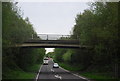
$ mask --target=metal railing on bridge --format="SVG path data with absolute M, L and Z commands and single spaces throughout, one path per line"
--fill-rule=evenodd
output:
M 54 34 L 37 34 L 38 37 L 34 37 L 33 33 L 32 35 L 32 39 L 36 39 L 47 40 L 70 40 L 71 39 L 71 35 L 66 35 Z M 77 37 L 76 38 L 77 40 Z M 72 37 L 72 39 L 73 39 L 73 38 Z M 74 37 L 74 39 L 75 39 L 75 38 Z

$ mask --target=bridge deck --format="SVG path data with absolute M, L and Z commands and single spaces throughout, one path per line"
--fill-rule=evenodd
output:
M 66 44 L 67 45 L 63 44 L 42 44 L 28 43 L 24 43 L 26 44 L 20 44 L 15 46 L 18 47 L 24 47 L 37 48 L 87 48 L 87 46 L 74 45 Z
M 29 41 L 22 43 L 24 44 L 18 44 L 14 47 L 24 47 L 27 48 L 25 47 L 36 48 L 90 48 L 87 46 L 80 45 L 79 40 L 27 40 Z

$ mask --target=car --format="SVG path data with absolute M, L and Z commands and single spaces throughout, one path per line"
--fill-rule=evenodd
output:
M 53 68 L 59 68 L 59 67 L 58 63 L 54 63 L 53 66 Z

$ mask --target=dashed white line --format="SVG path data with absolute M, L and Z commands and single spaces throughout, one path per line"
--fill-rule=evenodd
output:
M 57 78 L 61 79 L 63 78 L 59 75 L 53 75 Z
M 52 72 L 55 72 L 53 71 L 55 70 L 51 69 Z
M 61 67 L 60 66 L 61 69 L 72 74 L 73 74 L 73 75 L 85 80 L 90 81 L 89 79 L 83 77 L 76 74 L 72 73 L 69 71 Z

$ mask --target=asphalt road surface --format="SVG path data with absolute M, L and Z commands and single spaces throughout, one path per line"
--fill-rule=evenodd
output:
M 49 60 L 49 61 L 48 65 L 42 65 L 36 78 L 36 81 L 91 81 L 85 78 L 72 73 L 60 67 L 58 68 L 53 68 L 53 66 L 54 62 L 51 60 L 53 59 Z

